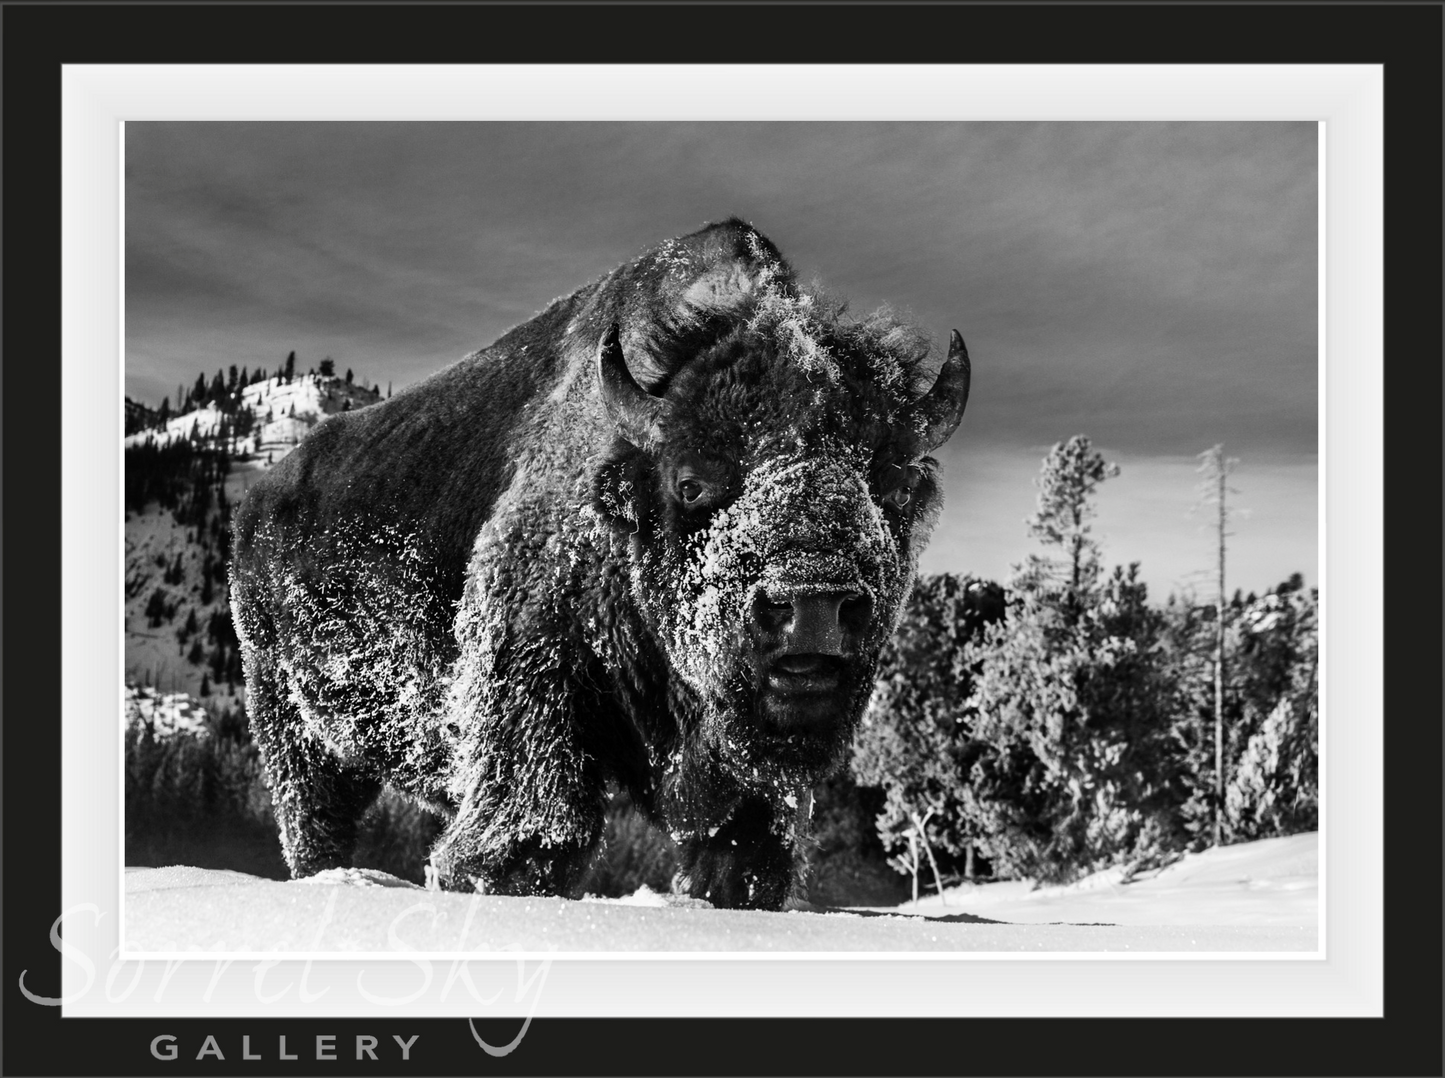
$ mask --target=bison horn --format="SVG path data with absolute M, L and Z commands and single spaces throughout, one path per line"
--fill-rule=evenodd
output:
M 971 367 L 967 349 L 958 331 L 951 332 L 949 354 L 929 392 L 912 405 L 909 417 L 924 442 L 925 452 L 939 447 L 954 433 L 963 416 L 970 389 Z
M 659 440 L 661 422 L 668 409 L 668 401 L 648 393 L 634 380 L 628 368 L 621 348 L 618 323 L 613 323 L 600 339 L 598 350 L 598 368 L 603 400 L 622 437 L 639 448 L 645 448 Z

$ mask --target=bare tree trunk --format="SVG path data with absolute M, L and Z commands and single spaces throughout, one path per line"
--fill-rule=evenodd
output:
M 1216 621 L 1214 678 L 1215 716 L 1215 792 L 1214 844 L 1217 848 L 1222 842 L 1222 820 L 1224 809 L 1223 716 L 1225 617 L 1225 581 L 1226 469 L 1221 465 L 1218 478 L 1218 598 Z
M 935 878 L 935 884 L 942 904 L 946 906 L 947 902 L 941 883 L 941 876 L 929 843 L 926 837 L 925 826 L 928 819 L 934 813 L 930 811 L 921 821 L 916 815 L 912 816 L 918 836 L 922 842 Z
M 909 836 L 912 876 L 912 901 L 915 907 L 919 899 L 919 861 L 917 837 L 915 832 L 910 832 Z
M 975 847 L 971 842 L 966 849 L 965 877 L 972 883 L 976 878 L 975 861 Z

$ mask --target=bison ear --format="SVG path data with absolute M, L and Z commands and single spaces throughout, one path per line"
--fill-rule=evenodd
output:
M 635 378 L 655 393 L 688 359 L 743 321 L 762 292 L 773 288 L 790 294 L 796 290 L 794 274 L 774 245 L 758 231 L 735 217 L 662 244 L 604 278 L 585 317 L 588 339 L 596 340 L 613 321 L 621 326 L 620 340 Z

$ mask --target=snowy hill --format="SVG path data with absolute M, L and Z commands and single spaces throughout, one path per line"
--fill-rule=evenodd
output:
M 162 426 L 139 430 L 125 437 L 125 446 L 166 445 L 185 439 L 216 442 L 224 436 L 233 456 L 265 456 L 272 464 L 290 451 L 312 427 L 325 416 L 374 404 L 383 399 L 379 389 L 333 376 L 305 374 L 288 379 L 273 377 L 239 388 L 239 402 L 226 410 L 213 403 L 169 418 Z M 252 418 L 247 431 L 239 436 L 229 436 L 237 427 L 237 413 L 244 408 Z M 154 411 L 127 399 L 128 427 L 131 415 L 157 417 Z
M 214 715 L 240 710 L 244 696 L 229 609 L 227 575 L 229 513 L 258 473 L 285 456 L 325 416 L 369 406 L 383 399 L 379 389 L 334 376 L 307 373 L 288 378 L 273 376 L 221 393 L 220 398 L 161 421 L 162 411 L 126 400 L 127 427 L 145 426 L 124 438 L 125 449 L 151 453 L 147 461 L 127 453 L 127 512 L 125 526 L 125 675 L 127 684 L 188 695 Z M 162 476 L 153 484 L 168 497 L 133 496 L 131 471 L 152 467 Z M 191 460 L 156 463 L 162 451 L 188 446 L 195 451 Z
M 126 436 L 140 431 L 146 428 L 156 426 L 159 421 L 158 412 L 143 403 L 125 397 L 124 426 Z
M 125 678 L 128 686 L 151 686 L 158 692 L 183 693 L 199 700 L 204 696 L 207 709 L 239 708 L 243 694 L 239 686 L 226 684 L 224 667 L 218 672 L 212 665 L 215 649 L 229 642 L 229 611 L 226 586 L 216 544 L 202 545 L 197 527 L 180 524 L 172 512 L 151 504 L 143 513 L 128 514 L 125 527 Z
M 127 728 L 146 729 L 157 741 L 167 741 L 182 732 L 198 738 L 208 738 L 211 733 L 206 710 L 186 692 L 163 693 L 151 688 L 127 685 L 125 689 L 124 717 Z
M 839 909 L 780 913 L 722 910 L 647 892 L 623 900 L 526 899 L 427 892 L 428 915 L 415 914 L 419 888 L 384 873 L 338 869 L 304 881 L 275 882 L 236 872 L 177 867 L 126 870 L 125 938 L 129 949 L 151 952 L 222 950 L 249 953 L 324 950 L 396 954 L 389 928 L 413 951 L 741 951 L 796 952 L 938 951 L 1253 952 L 1314 951 L 1319 943 L 1316 833 L 1211 850 L 1168 868 L 1151 880 L 1119 886 L 1098 878 L 1066 889 L 1070 897 L 998 884 L 949 897 L 957 903 L 875 911 Z M 225 925 L 223 946 L 216 926 Z

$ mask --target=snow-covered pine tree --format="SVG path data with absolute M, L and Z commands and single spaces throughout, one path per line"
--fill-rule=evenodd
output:
M 1149 607 L 1137 564 L 1104 575 L 1100 546 L 1091 531 L 1096 487 L 1118 472 L 1081 434 L 1055 446 L 1043 463 L 1037 512 L 1029 520 L 1029 533 L 1046 547 L 1015 568 L 1004 619 L 987 627 L 965 656 L 976 672 L 969 701 L 974 737 L 985 745 L 972 766 L 967 794 L 988 835 L 986 846 L 997 872 L 1051 881 L 1065 880 L 1121 860 L 1149 860 L 1180 847 L 1175 809 L 1180 793 L 1168 721 L 1178 692 L 1160 648 L 1161 614 Z
M 885 850 L 895 855 L 894 866 L 916 868 L 908 837 L 921 829 L 926 851 L 936 850 L 967 864 L 973 847 L 984 839 L 979 818 L 971 809 L 967 788 L 969 770 L 979 749 L 965 705 L 973 679 L 965 647 L 1004 612 L 1004 595 L 998 584 L 943 573 L 918 578 L 897 631 L 881 657 L 874 695 L 855 738 L 852 769 L 860 785 L 881 787 L 886 801 L 875 823 Z
M 1296 574 L 1289 581 L 1241 609 L 1231 625 L 1229 652 L 1231 671 L 1227 775 L 1224 800 L 1225 836 L 1234 842 L 1317 829 L 1318 821 L 1318 597 Z

